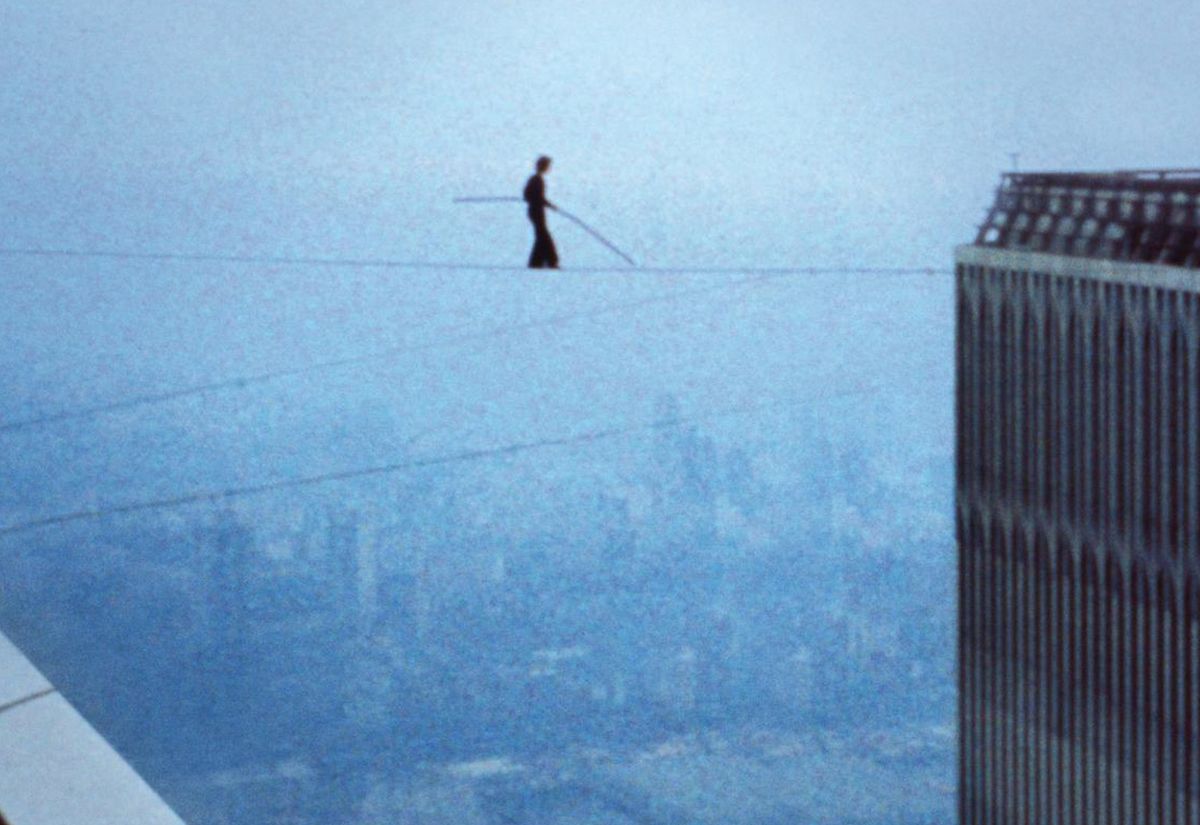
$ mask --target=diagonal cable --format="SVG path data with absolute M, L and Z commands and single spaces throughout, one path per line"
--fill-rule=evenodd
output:
M 783 277 L 785 273 L 768 273 L 727 283 L 684 289 L 632 301 L 604 305 L 597 308 L 561 313 L 515 324 L 501 325 L 490 329 L 417 345 L 391 348 L 371 353 L 317 362 L 297 367 L 283 368 L 181 387 L 177 389 L 132 396 L 106 403 L 0 423 L 0 433 L 14 432 L 61 422 L 87 419 L 137 408 L 156 405 L 192 396 L 232 390 L 239 390 L 280 379 L 349 367 L 409 354 L 482 341 L 520 332 L 557 326 L 575 321 L 600 317 L 652 305 L 673 302 L 681 299 Z
M 408 470 L 494 459 L 551 448 L 591 444 L 640 433 L 681 427 L 694 422 L 739 415 L 787 406 L 792 402 L 777 401 L 769 403 L 746 404 L 695 417 L 666 419 L 639 425 L 598 429 L 575 434 L 520 442 L 380 465 L 278 480 L 243 486 L 196 491 L 168 497 L 73 511 L 21 522 L 0 528 L 0 537 L 14 535 L 47 527 L 99 519 L 110 516 L 169 509 L 200 503 L 210 503 L 278 491 L 394 474 Z M 876 393 L 878 388 L 862 387 L 826 395 L 821 398 L 835 398 Z

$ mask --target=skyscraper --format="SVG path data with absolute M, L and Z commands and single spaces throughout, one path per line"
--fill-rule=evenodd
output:
M 1006 174 L 996 200 L 974 244 L 957 251 L 957 524 L 960 561 L 960 817 L 962 825 L 1022 823 L 1196 825 L 1200 816 L 1200 271 L 1200 171 L 1096 174 Z

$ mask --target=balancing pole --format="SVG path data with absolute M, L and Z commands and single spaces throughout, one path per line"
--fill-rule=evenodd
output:
M 573 214 L 556 206 L 552 209 L 580 227 L 613 252 L 622 258 L 632 267 L 637 267 L 636 262 L 628 255 L 589 225 Z M 477 196 L 455 198 L 454 203 L 464 204 L 474 203 L 524 202 L 522 198 L 513 196 Z

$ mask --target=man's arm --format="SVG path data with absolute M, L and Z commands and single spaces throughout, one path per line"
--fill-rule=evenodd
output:
M 534 195 L 533 202 L 540 206 L 549 208 L 557 211 L 557 207 L 545 197 L 545 183 L 541 176 L 535 176 L 532 182 L 533 193 Z

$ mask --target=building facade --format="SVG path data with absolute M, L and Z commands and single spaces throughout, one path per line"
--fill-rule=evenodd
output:
M 1007 175 L 976 242 L 957 251 L 956 503 L 959 555 L 960 821 L 963 825 L 1037 824 L 1197 825 L 1200 821 L 1200 172 Z

